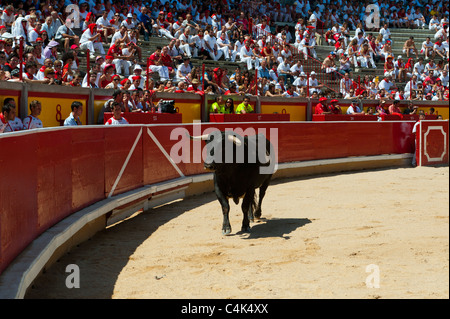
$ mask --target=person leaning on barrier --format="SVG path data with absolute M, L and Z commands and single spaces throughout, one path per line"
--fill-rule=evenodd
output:
M 104 105 L 100 111 L 97 122 L 97 124 L 103 124 L 104 120 L 104 113 L 107 112 L 113 112 L 113 107 L 112 109 L 113 102 L 117 102 L 121 107 L 123 112 L 124 110 L 125 112 L 125 107 L 123 104 L 123 91 L 121 90 L 115 90 L 113 93 L 112 98 L 106 101 Z
M 252 107 L 249 102 L 250 100 L 250 99 L 247 95 L 245 98 L 244 96 L 243 102 L 238 105 L 235 112 L 237 114 L 241 114 L 254 113 L 254 111 Z
M 215 100 L 214 104 L 213 102 L 210 108 L 210 113 L 223 113 L 224 107 L 223 102 L 223 98 L 221 95 L 217 95 L 215 99 Z
M 4 99 L 3 104 L 4 105 L 10 104 L 14 110 L 14 117 L 13 119 L 9 121 L 9 124 L 14 132 L 15 131 L 23 130 L 24 128 L 22 120 L 18 117 L 16 116 L 16 112 L 15 110 L 17 109 L 16 104 L 14 99 L 10 97 Z
M 330 110 L 331 114 L 342 114 L 342 112 L 341 108 L 338 104 L 337 105 L 338 101 L 337 99 L 332 99 L 330 102 L 329 106 L 328 104 L 328 109 Z
M 328 100 L 326 97 L 321 97 L 320 99 L 319 97 L 319 102 L 315 107 L 315 113 L 316 115 L 323 114 L 330 114 L 332 113 L 329 109 L 327 104 Z
M 29 105 L 30 109 L 30 115 L 27 116 L 23 121 L 24 129 L 26 129 L 43 128 L 43 124 L 41 120 L 40 121 L 39 116 L 41 113 L 42 107 L 41 103 L 37 100 L 33 100 Z
M 358 100 L 354 99 L 353 101 L 352 99 L 352 104 L 348 107 L 347 112 L 347 114 L 364 114 L 363 110 L 362 112 L 358 105 Z
M 13 132 L 15 131 L 13 126 L 12 123 L 14 121 L 15 117 L 15 107 L 10 103 L 6 103 L 8 104 L 3 105 L 1 114 L 0 115 L 0 132 L 6 133 L 7 132 Z
M 114 101 L 111 106 L 113 109 L 113 116 L 107 121 L 106 121 L 105 125 L 118 125 L 129 124 L 129 122 L 121 115 L 122 111 L 121 106 L 119 103 Z
M 71 109 L 72 111 L 69 116 L 65 119 L 64 124 L 64 126 L 75 126 L 82 125 L 82 123 L 80 119 L 80 115 L 81 116 L 83 111 L 83 107 L 82 103 L 78 101 L 74 101 L 71 105 Z

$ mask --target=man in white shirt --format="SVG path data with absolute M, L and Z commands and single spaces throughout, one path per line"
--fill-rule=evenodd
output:
M 352 100 L 352 104 L 348 107 L 346 114 L 364 114 L 364 112 L 362 112 L 358 105 L 358 100 Z
M 27 116 L 23 121 L 24 129 L 26 129 L 43 128 L 43 124 L 41 120 L 37 117 L 41 114 L 42 107 L 40 102 L 36 100 L 33 100 L 30 104 L 30 115 Z
M 190 60 L 187 56 L 183 59 L 183 63 L 180 64 L 177 69 L 175 81 L 177 82 L 185 80 L 187 75 L 191 72 Z
M 90 51 L 91 58 L 95 58 L 94 54 L 95 50 L 98 50 L 100 54 L 104 55 L 105 53 L 102 42 L 100 42 L 101 34 L 97 32 L 97 25 L 95 24 L 90 24 L 86 30 L 83 33 L 80 39 L 80 48 L 84 50 L 89 49 Z
M 422 44 L 422 47 L 420 53 L 425 55 L 425 59 L 428 60 L 430 56 L 434 57 L 434 52 L 433 47 L 434 45 L 429 36 L 428 38 L 427 36 L 426 41 L 425 40 Z
M 250 42 L 251 41 L 247 40 L 245 41 L 244 42 L 244 46 L 242 46 L 240 53 L 240 59 L 241 61 L 246 63 L 248 68 L 246 69 L 251 70 L 254 65 L 255 69 L 259 67 L 259 59 L 255 56 L 254 55 L 252 50 L 250 46 Z
M 411 79 L 405 86 L 404 93 L 405 91 L 404 96 L 405 98 L 409 98 L 411 94 L 412 91 L 416 91 L 418 90 L 417 79 L 417 75 L 414 74 Z
M 222 32 L 220 36 L 216 41 L 218 48 L 219 51 L 222 51 L 226 61 L 229 61 L 231 58 L 231 62 L 235 62 L 237 52 L 232 49 L 232 46 L 230 42 L 226 37 L 226 33 Z
M 314 47 L 312 43 L 311 44 L 310 36 L 311 35 L 307 34 L 300 43 L 299 47 L 299 51 L 302 51 L 304 55 L 304 60 L 308 60 L 308 56 L 312 56 L 311 55 L 315 58 L 317 57 L 317 55 Z
M 196 43 L 196 41 L 190 33 L 191 29 L 190 27 L 185 27 L 184 32 L 180 35 L 179 39 L 181 43 L 180 48 L 186 53 L 188 57 L 197 57 L 198 55 L 198 49 Z
M 390 75 L 388 76 L 386 76 L 378 85 L 378 87 L 380 90 L 383 89 L 387 92 L 390 92 L 392 88 L 393 89 L 396 88 L 394 83 L 392 81 L 392 76 Z
M 211 58 L 215 61 L 219 60 L 222 55 L 225 52 L 218 50 L 217 41 L 215 35 L 215 31 L 211 30 L 209 33 L 204 36 L 205 47 L 206 51 L 208 51 Z
M 438 18 L 437 18 L 434 14 L 430 20 L 429 25 L 429 30 L 434 30 L 436 31 L 440 29 L 440 23 Z
M 441 73 L 440 78 L 442 82 L 442 84 L 444 87 L 448 87 L 449 85 L 449 77 L 448 72 L 447 70 L 443 70 Z
M 439 56 L 443 59 L 445 59 L 445 49 L 441 40 L 439 38 L 438 41 L 434 44 L 433 49 L 436 55 Z
M 388 24 L 384 24 L 384 25 L 379 31 L 379 35 L 380 33 L 383 37 L 383 43 L 384 43 L 388 40 L 390 40 L 392 44 L 392 40 L 390 38 L 391 33 L 388 27 Z
M 103 13 L 101 17 L 96 20 L 97 27 L 99 32 L 103 32 L 104 38 L 106 39 L 110 34 L 114 34 L 115 33 L 115 29 L 110 23 L 108 19 L 108 13 L 107 11 L 103 11 Z

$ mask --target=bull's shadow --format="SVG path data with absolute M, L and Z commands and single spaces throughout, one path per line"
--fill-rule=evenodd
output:
M 307 218 L 278 218 L 268 219 L 262 218 L 259 222 L 251 223 L 251 229 L 247 237 L 243 238 L 246 239 L 269 238 L 270 237 L 280 237 L 286 239 L 290 239 L 289 234 L 301 227 L 312 222 Z M 245 232 L 238 232 L 239 235 L 248 234 Z

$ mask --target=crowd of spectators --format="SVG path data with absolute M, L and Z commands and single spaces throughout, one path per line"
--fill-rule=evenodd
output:
M 263 96 L 356 98 L 430 100 L 448 100 L 448 1 L 426 0 L 382 0 L 370 1 L 340 0 L 310 1 L 262 0 L 248 1 L 226 0 L 155 0 L 85 0 L 9 1 L 0 1 L 0 81 L 22 81 L 45 84 L 120 89 L 137 95 L 140 100 L 147 92 L 184 92 L 231 95 L 258 94 Z M 315 48 L 320 38 L 330 46 L 331 53 L 322 61 L 321 71 L 340 82 L 339 92 L 332 92 L 325 84 L 318 81 L 316 72 L 305 73 L 303 67 L 307 59 L 317 59 Z M 431 29 L 434 35 L 421 44 L 415 44 L 412 36 L 404 41 L 403 56 L 393 56 L 390 27 Z M 152 37 L 168 38 L 168 44 L 151 53 L 148 61 L 151 78 L 146 79 L 147 72 L 140 41 L 151 41 Z M 242 63 L 229 74 L 227 69 L 218 67 L 206 68 L 205 73 L 191 62 L 195 59 L 223 60 Z M 375 68 L 380 61 L 384 64 L 384 77 L 366 77 L 357 83 L 351 75 L 360 68 Z M 371 12 L 366 10 L 372 3 L 379 6 L 380 27 L 365 24 Z M 80 71 L 81 59 L 91 59 L 91 68 L 88 73 Z M 293 29 L 274 22 L 292 23 Z M 160 75 L 157 81 L 152 80 L 154 74 Z M 75 32 L 78 23 L 82 34 Z M 406 83 L 405 87 L 397 87 L 397 83 Z M 20 39 L 24 40 L 24 46 L 20 49 Z M 131 110 L 138 106 L 131 102 Z M 350 31 L 354 31 L 355 37 L 350 37 Z

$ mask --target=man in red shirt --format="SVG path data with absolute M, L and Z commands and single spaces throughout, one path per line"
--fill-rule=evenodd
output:
M 168 68 L 169 74 L 172 78 L 175 74 L 175 70 L 174 65 L 172 58 L 169 54 L 169 50 L 168 46 L 164 46 L 161 53 L 161 60 L 162 64 Z
M 169 80 L 169 71 L 167 66 L 163 65 L 163 62 L 161 56 L 161 47 L 158 46 L 156 50 L 153 54 L 150 55 L 149 60 L 149 68 L 150 68 L 152 72 L 158 72 L 161 80 L 164 81 Z
M 326 97 L 322 97 L 319 99 L 319 103 L 316 105 L 315 110 L 315 114 L 331 114 L 331 110 L 330 112 L 327 105 L 327 101 L 328 101 Z
M 107 53 L 107 56 L 112 56 L 113 58 L 113 62 L 116 68 L 117 73 L 120 74 L 124 74 L 126 77 L 130 75 L 130 68 L 132 64 L 131 60 L 133 59 L 133 53 L 129 56 L 125 56 L 122 51 L 121 44 L 122 40 L 118 38 L 117 38 L 114 43 L 115 44 L 112 44 Z

